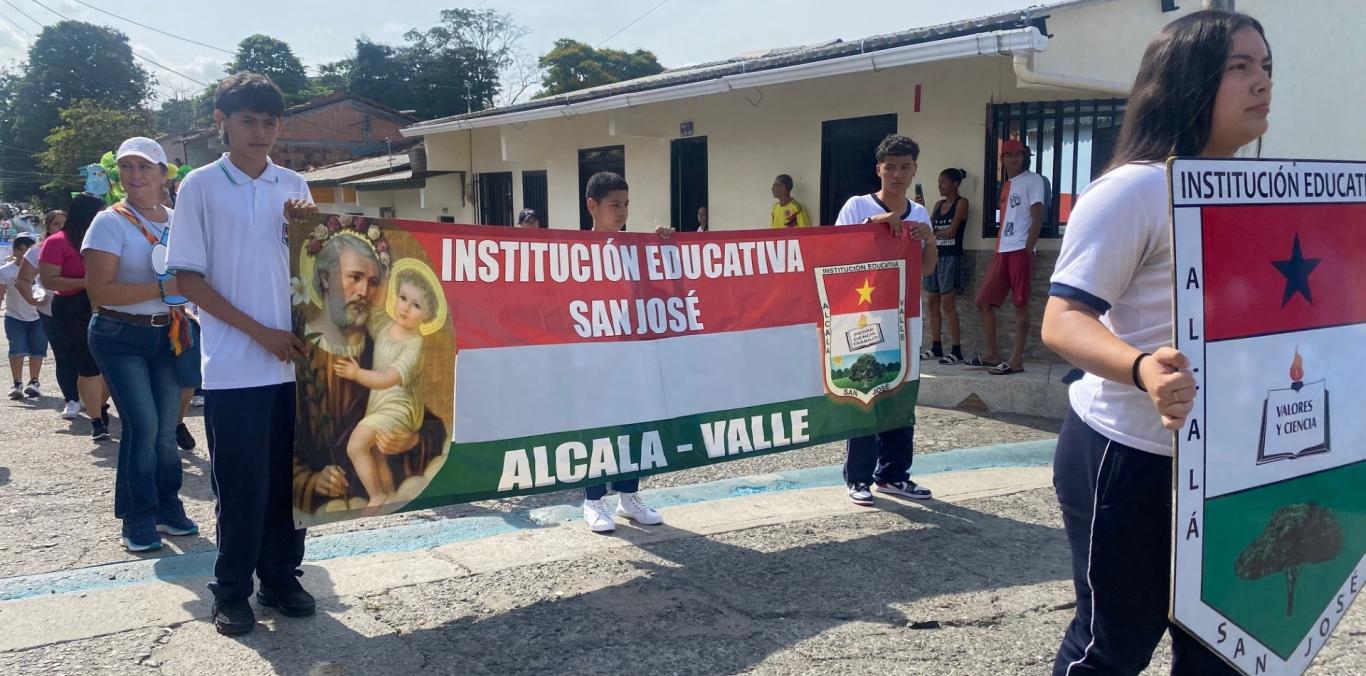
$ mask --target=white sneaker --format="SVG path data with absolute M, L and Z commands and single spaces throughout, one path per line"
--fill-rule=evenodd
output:
M 615 523 L 604 500 L 597 500 L 585 500 L 583 504 L 583 513 L 584 519 L 591 531 L 601 533 L 614 531 Z
M 77 418 L 81 407 L 79 403 L 74 401 L 66 401 L 63 409 L 61 413 L 61 417 L 68 420 L 72 420 Z
M 847 485 L 847 493 L 849 498 L 854 504 L 862 506 L 872 506 L 874 503 L 874 498 L 870 489 L 870 485 L 864 481 Z
M 201 395 L 196 395 L 191 397 L 190 404 L 192 407 L 201 408 L 204 406 L 204 397 Z
M 616 511 L 617 515 L 633 520 L 642 525 L 657 525 L 663 523 L 662 514 L 657 510 L 644 503 L 636 493 L 620 493 L 618 506 Z
M 41 396 L 41 383 L 37 380 L 30 380 L 24 389 L 25 396 L 29 398 L 37 398 Z
M 16 382 L 9 393 L 9 398 L 13 400 L 20 400 L 24 399 L 23 388 L 21 384 Z

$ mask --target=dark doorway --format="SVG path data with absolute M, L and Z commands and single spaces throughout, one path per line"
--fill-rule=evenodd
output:
M 708 197 L 708 157 L 706 136 L 673 140 L 671 146 L 671 225 L 677 231 L 696 231 L 698 227 L 697 214 L 699 207 L 706 205 Z
M 513 222 L 513 188 L 511 172 L 493 172 L 479 175 L 480 223 L 487 225 L 511 226 Z
M 543 170 L 522 172 L 523 204 L 523 209 L 531 209 L 535 211 L 542 228 L 549 227 L 547 172 Z
M 609 146 L 600 148 L 584 149 L 579 150 L 579 176 L 578 191 L 576 197 L 579 205 L 581 230 L 588 230 L 592 228 L 592 215 L 587 211 L 585 189 L 590 176 L 602 171 L 611 171 L 625 178 L 624 146 Z
M 878 145 L 888 135 L 897 132 L 897 114 L 824 121 L 822 127 L 820 225 L 832 225 L 848 197 L 875 192 L 881 187 L 875 171 L 875 152 Z

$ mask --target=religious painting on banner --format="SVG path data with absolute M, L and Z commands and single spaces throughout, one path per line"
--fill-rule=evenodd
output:
M 307 349 L 297 368 L 298 397 L 293 490 L 297 526 L 464 502 L 562 490 L 794 449 L 913 424 L 919 373 L 919 242 L 894 235 L 883 225 L 820 229 L 678 233 L 667 241 L 652 233 L 522 230 L 345 216 L 323 216 L 291 226 L 294 324 Z
M 1366 389 L 1356 371 L 1366 360 L 1366 163 L 1301 161 L 1174 159 L 1168 165 L 1173 224 L 1176 346 L 1189 358 L 1198 389 L 1191 416 L 1176 436 L 1172 618 L 1245 674 L 1303 674 L 1366 582 Z

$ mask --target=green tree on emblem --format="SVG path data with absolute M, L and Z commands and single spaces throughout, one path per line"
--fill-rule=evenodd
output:
M 877 380 L 883 373 L 883 367 L 872 354 L 864 354 L 858 358 L 852 366 L 849 372 L 851 381 L 865 385 L 870 384 Z
M 1340 555 L 1343 547 L 1343 530 L 1331 510 L 1311 502 L 1286 506 L 1277 510 L 1261 534 L 1241 552 L 1234 565 L 1236 576 L 1248 580 L 1256 580 L 1279 572 L 1285 575 L 1287 600 L 1286 615 L 1292 615 L 1294 610 L 1295 587 L 1303 566 L 1328 562 Z

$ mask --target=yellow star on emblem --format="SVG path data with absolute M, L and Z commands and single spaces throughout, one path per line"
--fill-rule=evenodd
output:
M 872 293 L 875 287 L 871 286 L 867 278 L 865 278 L 863 286 L 856 289 L 856 290 L 859 295 L 858 305 L 866 303 L 871 304 L 871 299 Z

